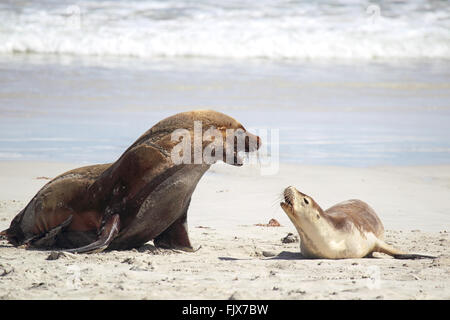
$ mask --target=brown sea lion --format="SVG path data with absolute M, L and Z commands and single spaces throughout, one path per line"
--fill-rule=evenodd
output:
M 201 110 L 176 114 L 161 121 L 145 133 L 123 153 L 115 163 L 88 166 L 72 170 L 61 175 L 47 183 L 12 221 L 9 228 L 1 233 L 12 245 L 46 249 L 63 248 L 71 252 L 97 252 L 106 249 L 128 249 L 138 247 L 153 239 L 156 246 L 193 251 L 187 228 L 187 213 L 193 191 L 202 176 L 216 160 L 221 160 L 233 165 L 242 165 L 242 159 L 237 153 L 257 151 L 261 143 L 259 137 L 248 133 L 238 121 L 224 114 L 214 111 Z M 217 148 L 211 147 L 211 141 L 204 140 L 204 133 L 212 128 L 216 129 L 214 138 Z M 211 157 L 198 160 L 196 156 L 209 149 Z M 180 162 L 175 156 L 181 155 L 191 161 Z M 175 140 L 173 134 L 180 131 L 185 133 L 185 137 L 177 135 Z M 181 140 L 187 148 L 180 148 Z M 198 138 L 194 134 L 200 134 L 200 143 Z
M 384 227 L 374 210 L 362 200 L 349 200 L 335 205 L 324 211 L 312 198 L 302 193 L 292 186 L 284 189 L 284 202 L 279 203 L 295 226 L 301 238 L 300 247 L 302 255 L 307 258 L 337 259 L 352 258 L 359 258 L 371 256 L 373 252 L 381 252 L 399 259 L 436 258 L 431 256 L 405 253 L 384 242 Z

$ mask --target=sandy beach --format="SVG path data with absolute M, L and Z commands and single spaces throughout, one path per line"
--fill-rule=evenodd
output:
M 28 250 L 13 247 L 2 240 L 0 248 L 0 299 L 450 299 L 450 230 L 449 211 L 450 166 L 425 166 L 356 168 L 316 166 L 282 165 L 277 175 L 261 176 L 257 166 L 237 168 L 216 164 L 201 180 L 194 194 L 188 216 L 190 238 L 195 247 L 202 246 L 196 253 L 188 253 L 154 248 L 152 241 L 139 248 L 128 251 L 114 251 L 92 254 L 72 254 L 56 255 L 50 251 Z M 290 233 L 297 235 L 296 230 L 279 207 L 278 202 L 282 189 L 291 184 L 313 197 L 324 209 L 337 202 L 351 198 L 363 199 L 375 209 L 384 223 L 387 242 L 403 250 L 437 256 L 437 259 L 412 260 L 397 260 L 382 254 L 376 254 L 376 258 L 340 260 L 307 260 L 300 255 L 298 242 L 284 243 L 280 240 Z M 0 162 L 0 229 L 7 228 L 10 221 L 49 179 L 79 165 L 66 163 L 20 162 Z M 255 226 L 268 223 L 271 218 L 278 220 L 282 227 Z

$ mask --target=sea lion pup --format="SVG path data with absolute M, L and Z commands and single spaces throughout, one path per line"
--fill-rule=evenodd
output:
M 324 211 L 312 198 L 302 193 L 295 188 L 291 186 L 284 190 L 284 201 L 279 204 L 295 226 L 301 238 L 300 247 L 302 255 L 307 258 L 337 259 L 352 258 L 359 258 L 371 256 L 373 252 L 381 252 L 399 259 L 436 258 L 431 256 L 405 253 L 394 248 L 384 241 L 384 227 L 374 210 L 362 200 L 348 200 L 335 205 Z
M 242 159 L 238 153 L 256 151 L 261 143 L 260 138 L 245 131 L 244 127 L 236 120 L 224 114 L 213 111 L 201 110 L 176 114 L 159 122 L 139 138 L 112 164 L 93 165 L 72 170 L 57 177 L 45 185 L 28 204 L 12 221 L 9 228 L 1 233 L 12 245 L 46 249 L 63 248 L 70 252 L 97 252 L 107 249 L 128 249 L 138 247 L 153 239 L 155 246 L 193 251 L 188 235 L 187 224 L 187 212 L 193 192 L 199 180 L 212 164 L 220 160 L 232 165 L 242 165 Z

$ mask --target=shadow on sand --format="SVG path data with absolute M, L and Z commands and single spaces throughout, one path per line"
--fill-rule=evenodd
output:
M 280 253 L 272 257 L 264 257 L 263 261 L 264 260 L 305 260 L 306 258 L 299 252 L 293 252 L 283 251 Z M 248 258 L 244 258 L 224 257 L 218 257 L 219 260 L 226 261 L 237 261 L 248 260 L 252 260 L 254 259 Z

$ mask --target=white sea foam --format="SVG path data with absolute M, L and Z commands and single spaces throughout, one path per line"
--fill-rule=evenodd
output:
M 215 1 L 211 0 L 133 1 L 63 1 L 47 0 L 40 3 L 7 1 L 0 4 L 0 54 L 25 53 L 60 54 L 106 56 L 165 57 L 248 58 L 287 59 L 341 58 L 358 59 L 399 58 L 450 58 L 450 6 L 444 1 L 432 1 L 416 0 L 405 2 L 384 2 L 379 6 L 366 1 L 299 1 Z

